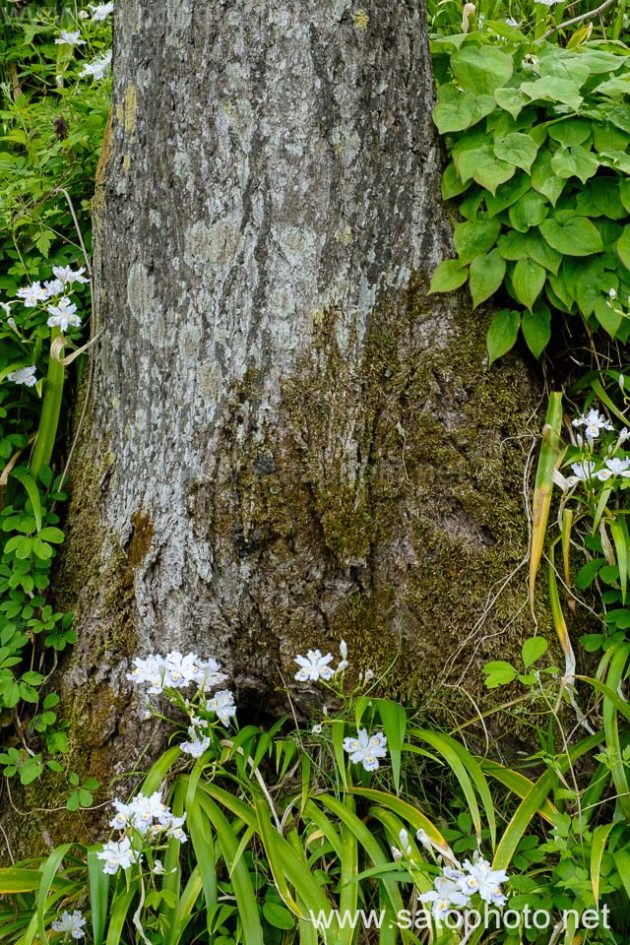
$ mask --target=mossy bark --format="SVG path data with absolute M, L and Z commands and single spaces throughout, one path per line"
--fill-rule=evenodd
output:
M 124 676 L 133 655 L 179 648 L 216 656 L 231 673 L 244 714 L 263 704 L 269 713 L 284 707 L 283 683 L 292 683 L 294 655 L 311 647 L 335 650 L 342 637 L 348 642 L 352 670 L 390 671 L 383 685 L 419 706 L 449 719 L 484 703 L 480 665 L 491 656 L 508 657 L 531 630 L 524 606 L 527 532 L 522 495 L 523 470 L 538 399 L 537 383 L 516 356 L 488 369 L 485 356 L 486 315 L 471 311 L 467 297 L 429 297 L 426 283 L 435 264 L 451 252 L 449 224 L 440 200 L 440 151 L 430 118 L 433 91 L 423 7 L 417 0 L 368 0 L 360 10 L 346 0 L 211 3 L 128 1 L 117 6 L 112 121 L 96 199 L 95 327 L 104 331 L 96 346 L 88 417 L 73 470 L 68 536 L 58 590 L 61 603 L 76 610 L 79 638 L 62 680 L 75 758 L 103 779 L 132 768 L 150 732 Z

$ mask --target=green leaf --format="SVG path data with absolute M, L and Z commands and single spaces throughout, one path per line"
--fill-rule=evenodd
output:
M 529 191 L 509 209 L 509 216 L 510 222 L 515 229 L 522 232 L 526 232 L 529 228 L 537 226 L 545 220 L 549 212 L 549 201 L 542 195 L 533 191 Z
M 32 549 L 34 554 L 41 560 L 49 560 L 53 554 L 53 550 L 51 546 L 40 539 L 39 534 L 32 539 Z
M 0 868 L 0 893 L 3 895 L 12 895 L 36 891 L 39 887 L 41 879 L 41 871 L 33 869 L 26 869 L 14 867 L 9 867 L 5 868 Z
M 592 222 L 586 218 L 571 218 L 564 224 L 560 224 L 556 219 L 548 219 L 541 224 L 540 230 L 547 243 L 554 249 L 561 253 L 572 256 L 586 256 L 603 250 L 603 244 L 599 232 Z
M 509 113 L 515 120 L 523 108 L 528 104 L 529 100 L 519 89 L 509 88 L 497 88 L 494 93 L 495 100 L 500 107 Z
M 489 216 L 493 217 L 505 209 L 511 206 L 530 190 L 530 180 L 526 174 L 521 173 L 516 175 L 507 182 L 499 186 L 494 195 L 485 195 L 485 201 Z
M 599 152 L 618 151 L 624 151 L 627 147 L 630 139 L 629 135 L 607 122 L 602 124 L 594 123 L 592 128 L 595 148 Z
M 531 187 L 548 198 L 553 205 L 555 205 L 565 186 L 565 180 L 557 176 L 553 171 L 551 166 L 552 154 L 549 150 L 545 148 L 539 152 L 531 172 Z
M 622 597 L 622 603 L 625 603 L 628 574 L 630 543 L 627 526 L 623 517 L 620 517 L 611 521 L 610 527 L 615 549 L 616 558 L 619 570 L 619 575 Z
M 551 337 L 551 316 L 549 308 L 543 304 L 534 311 L 525 311 L 522 316 L 521 324 L 521 328 L 524 338 L 529 349 L 536 358 L 539 358 L 541 354 L 547 346 Z
M 470 92 L 462 95 L 454 102 L 440 103 L 433 110 L 433 120 L 441 134 L 462 131 L 470 127 L 492 112 L 496 106 L 493 98 L 486 95 L 477 95 Z
M 451 68 L 454 76 L 462 87 L 478 95 L 492 95 L 497 88 L 504 85 L 511 78 L 513 71 L 513 61 L 511 56 L 502 52 L 495 46 L 484 46 L 480 47 L 466 46 L 457 52 L 451 59 Z
M 560 149 L 555 152 L 551 160 L 551 168 L 560 178 L 567 179 L 573 176 L 577 177 L 584 183 L 596 174 L 599 164 L 597 158 L 591 153 L 580 147 L 572 147 L 566 150 Z
M 599 901 L 600 881 L 601 868 L 603 855 L 609 835 L 615 825 L 614 821 L 607 824 L 603 824 L 596 827 L 593 832 L 592 839 L 590 863 L 590 876 L 595 904 L 597 906 Z
M 523 643 L 522 650 L 522 657 L 525 668 L 527 669 L 540 659 L 548 651 L 548 642 L 544 637 L 536 636 L 528 639 Z
M 598 297 L 595 301 L 593 307 L 593 311 L 598 322 L 611 337 L 615 338 L 622 322 L 622 315 L 617 312 L 610 304 L 607 298 Z
M 474 309 L 497 291 L 503 280 L 506 270 L 506 263 L 496 247 L 488 254 L 477 256 L 471 261 L 469 283 Z
M 521 89 L 530 99 L 562 103 L 568 105 L 575 110 L 579 109 L 583 99 L 579 92 L 579 86 L 568 79 L 564 79 L 553 76 L 547 76 L 532 82 L 525 82 L 521 84 Z
M 575 579 L 576 587 L 581 590 L 585 590 L 591 585 L 601 568 L 605 563 L 605 559 L 601 558 L 596 558 L 589 561 L 579 569 Z
M 494 155 L 489 143 L 484 140 L 484 144 L 480 147 L 472 147 L 477 136 L 476 135 L 472 138 L 466 138 L 459 142 L 460 146 L 453 150 L 453 158 L 456 169 L 463 182 L 470 182 L 476 170 L 482 163 L 491 164 L 495 162 Z
M 621 191 L 624 183 L 630 183 L 618 181 L 608 177 L 598 176 L 591 181 L 587 195 L 598 213 L 593 213 L 594 216 L 601 214 L 612 220 L 621 219 L 625 214 L 621 198 Z
M 50 230 L 39 232 L 39 234 L 33 239 L 39 253 L 46 259 L 48 258 L 50 247 L 53 241 L 54 235 Z
M 630 213 L 630 179 L 627 179 L 620 181 L 619 186 L 620 199 L 625 209 Z
M 547 130 L 550 138 L 561 143 L 564 147 L 568 147 L 580 145 L 584 143 L 590 138 L 591 130 L 591 123 L 585 120 L 576 118 L 569 118 L 557 123 L 549 123 Z
M 392 700 L 378 699 L 375 704 L 379 714 L 387 740 L 395 788 L 399 793 L 400 783 L 401 754 L 404 741 L 407 722 L 407 715 L 405 709 L 400 705 Z
M 63 543 L 64 539 L 64 534 L 62 530 L 58 528 L 49 526 L 40 530 L 38 537 L 47 542 L 56 544 Z
M 509 230 L 507 233 L 501 235 L 497 243 L 497 247 L 504 258 L 510 261 L 514 261 L 529 258 L 530 252 L 531 235 Z
M 456 226 L 454 233 L 454 242 L 459 258 L 462 263 L 470 262 L 475 256 L 488 252 L 495 244 L 499 235 L 501 227 L 500 222 L 493 220 L 481 221 L 467 221 Z
M 496 688 L 510 683 L 516 679 L 518 675 L 517 669 L 509 663 L 505 661 L 489 661 L 484 665 L 483 670 L 486 675 L 485 684 L 487 688 Z
M 292 929 L 295 924 L 295 920 L 291 912 L 280 903 L 269 899 L 266 899 L 263 905 L 262 910 L 264 917 L 271 926 L 278 929 L 287 930 Z
M 487 347 L 490 364 L 509 351 L 514 345 L 517 338 L 521 320 L 520 314 L 516 311 L 502 310 L 494 314 L 487 336 Z
M 529 249 L 529 254 L 532 259 L 551 272 L 557 275 L 563 257 L 559 252 L 553 249 L 546 243 L 542 237 L 534 233 L 530 233 L 528 245 Z
M 630 270 L 630 223 L 624 227 L 622 234 L 617 241 L 616 246 L 616 250 L 619 257 L 626 268 Z
M 468 182 L 462 182 L 452 161 L 447 167 L 442 176 L 441 191 L 443 199 L 447 200 L 452 198 L 458 196 L 466 190 L 469 185 Z
M 512 273 L 512 283 L 517 299 L 525 305 L 529 310 L 533 310 L 533 305 L 542 290 L 547 275 L 545 269 L 531 259 L 522 259 L 517 262 Z
M 42 510 L 40 497 L 38 488 L 36 483 L 32 476 L 22 467 L 17 467 L 11 471 L 11 476 L 21 482 L 30 500 L 36 522 L 37 531 L 40 531 L 42 527 Z
M 461 286 L 465 283 L 468 276 L 468 272 L 465 266 L 457 259 L 448 259 L 440 263 L 435 270 L 431 280 L 430 293 L 440 293 L 453 291 Z
M 498 160 L 494 160 L 489 157 L 481 157 L 473 172 L 473 179 L 480 185 L 494 195 L 499 186 L 512 178 L 515 174 L 515 170 L 514 166 L 506 162 Z
M 538 146 L 532 137 L 528 134 L 517 132 L 513 132 L 495 140 L 494 149 L 496 157 L 520 168 L 529 173 L 538 151 Z

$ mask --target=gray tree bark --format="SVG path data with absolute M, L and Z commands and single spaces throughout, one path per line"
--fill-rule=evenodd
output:
M 486 658 L 510 655 L 526 628 L 517 616 L 525 598 L 521 561 L 526 551 L 526 525 L 521 496 L 528 421 L 536 407 L 536 385 L 518 359 L 488 370 L 484 360 L 486 321 L 461 297 L 426 297 L 431 269 L 451 251 L 449 223 L 440 199 L 440 150 L 430 116 L 434 94 L 422 0 L 366 0 L 361 10 L 347 0 L 207 0 L 121 0 L 117 5 L 111 138 L 106 142 L 95 204 L 96 347 L 78 456 L 73 467 L 69 536 L 59 583 L 59 600 L 76 611 L 79 638 L 62 681 L 75 749 L 85 767 L 103 778 L 128 766 L 147 736 L 124 676 L 134 655 L 177 648 L 216 656 L 233 676 L 241 706 L 276 708 L 283 700 L 273 687 L 293 678 L 293 655 L 310 647 L 335 650 L 341 638 L 348 640 L 352 669 L 383 671 L 400 655 L 386 681 L 389 689 L 446 717 L 479 695 L 479 667 Z

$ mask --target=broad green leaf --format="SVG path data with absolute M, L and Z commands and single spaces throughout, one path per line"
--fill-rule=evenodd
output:
M 280 903 L 272 900 L 266 899 L 263 904 L 262 911 L 265 918 L 272 927 L 283 930 L 288 930 L 293 928 L 295 924 L 295 919 L 290 911 Z
M 599 164 L 597 158 L 591 153 L 580 147 L 572 147 L 568 149 L 560 149 L 556 151 L 551 160 L 551 168 L 558 177 L 567 179 L 573 176 L 577 177 L 584 183 L 596 174 Z
M 442 176 L 441 190 L 443 199 L 447 200 L 457 196 L 464 192 L 468 186 L 468 182 L 462 182 L 458 175 L 454 164 L 451 162 L 447 167 Z
M 494 93 L 495 100 L 499 106 L 510 114 L 515 120 L 529 101 L 528 97 L 523 94 L 519 89 L 511 88 L 497 88 Z
M 513 231 L 509 231 L 500 236 L 497 243 L 497 247 L 504 258 L 510 261 L 514 261 L 529 258 L 530 254 L 531 235 Z
M 626 268 L 630 270 L 630 223 L 624 227 L 622 234 L 616 244 L 616 250 L 619 257 Z
M 556 123 L 550 123 L 547 129 L 549 136 L 554 140 L 559 142 L 565 147 L 575 146 L 583 144 L 590 138 L 591 130 L 591 123 L 583 119 L 573 118 L 569 118 Z
M 540 659 L 548 651 L 548 642 L 545 637 L 536 636 L 528 639 L 523 643 L 522 650 L 522 657 L 525 668 L 527 669 Z
M 613 150 L 600 153 L 600 162 L 606 166 L 611 168 L 625 175 L 630 175 L 630 155 L 624 151 Z
M 505 209 L 511 206 L 530 190 L 531 184 L 527 174 L 521 173 L 516 175 L 507 182 L 499 186 L 494 195 L 485 194 L 485 201 L 489 216 L 493 217 Z
M 39 532 L 38 537 L 44 541 L 56 544 L 64 543 L 64 534 L 61 529 L 49 526 L 44 528 Z
M 484 221 L 467 221 L 458 225 L 454 232 L 454 242 L 459 258 L 462 263 L 470 262 L 475 256 L 488 252 L 496 243 L 501 227 L 499 222 L 494 220 Z
M 471 262 L 470 269 L 469 285 L 473 302 L 474 309 L 496 292 L 503 280 L 506 270 L 506 263 L 496 247 L 488 254 L 476 256 Z
M 560 102 L 569 106 L 575 110 L 579 109 L 583 99 L 579 92 L 579 85 L 568 79 L 559 78 L 552 76 L 546 76 L 535 81 L 521 83 L 521 89 L 530 99 L 554 102 Z
M 554 249 L 563 254 L 574 256 L 586 256 L 603 250 L 603 244 L 599 232 L 592 222 L 586 218 L 572 218 L 564 225 L 553 219 L 548 219 L 541 224 L 540 230 L 547 243 Z
M 595 149 L 599 152 L 620 151 L 624 151 L 630 142 L 630 136 L 609 123 L 593 123 L 592 128 Z
M 538 148 L 537 144 L 529 134 L 513 132 L 495 140 L 494 149 L 496 157 L 520 168 L 529 173 L 537 154 Z
M 547 148 L 540 150 L 532 168 L 531 175 L 531 185 L 534 189 L 548 198 L 553 205 L 555 205 L 565 186 L 565 180 L 557 176 L 553 171 L 551 165 L 552 154 Z
M 511 275 L 513 288 L 518 300 L 531 310 L 543 287 L 547 276 L 546 270 L 531 259 L 522 259 L 517 262 Z
M 515 173 L 515 167 L 507 162 L 490 158 L 482 158 L 474 169 L 473 178 L 479 185 L 490 191 L 490 193 L 495 194 L 498 187 L 513 177 Z
M 625 104 L 606 109 L 606 115 L 609 121 L 622 130 L 627 133 L 630 133 L 630 117 L 627 106 Z
M 623 67 L 625 63 L 625 59 L 624 55 L 615 54 L 601 49 L 589 46 L 579 53 L 576 60 L 578 63 L 587 67 L 591 75 L 599 74 L 603 74 L 616 71 Z
M 489 661 L 484 665 L 483 669 L 486 676 L 485 683 L 486 687 L 490 689 L 497 688 L 503 685 L 506 685 L 514 681 L 518 675 L 517 669 L 509 663 L 505 661 Z
M 622 323 L 622 316 L 610 303 L 608 299 L 604 298 L 600 296 L 594 300 L 593 311 L 598 322 L 611 337 L 615 338 Z
M 519 312 L 507 310 L 502 310 L 494 314 L 487 336 L 487 347 L 490 364 L 509 351 L 514 345 L 517 339 L 521 318 Z
M 560 47 L 548 45 L 541 47 L 538 68 L 543 77 L 559 81 L 567 81 L 579 87 L 589 78 L 590 70 L 580 55 L 568 53 Z
M 588 195 L 591 199 L 593 205 L 598 212 L 612 220 L 624 218 L 626 209 L 622 204 L 622 191 L 624 183 L 630 183 L 630 181 L 624 182 L 607 177 L 597 176 L 591 182 L 588 189 Z
M 557 274 L 563 258 L 559 252 L 551 248 L 539 234 L 529 232 L 528 237 L 529 254 L 532 259 L 551 272 Z
M 479 47 L 467 46 L 458 51 L 451 59 L 451 68 L 454 76 L 462 87 L 477 95 L 492 95 L 495 90 L 506 83 L 512 77 L 513 65 L 512 57 L 503 52 L 496 46 L 488 46 Z
M 477 95 L 470 92 L 460 96 L 456 102 L 440 103 L 433 110 L 433 119 L 440 134 L 462 131 L 470 127 L 492 112 L 496 106 L 494 99 L 487 95 Z
M 515 229 L 522 232 L 526 232 L 529 228 L 537 226 L 544 221 L 548 215 L 550 209 L 548 200 L 542 195 L 531 190 L 509 208 L 509 216 L 510 222 Z
M 430 293 L 440 293 L 453 291 L 461 286 L 466 282 L 468 275 L 468 269 L 457 259 L 449 259 L 443 261 L 436 267 L 431 280 Z
M 625 180 L 620 181 L 619 186 L 619 192 L 621 201 L 625 209 L 630 213 L 630 178 Z
M 521 329 L 526 343 L 529 349 L 537 359 L 542 353 L 547 346 L 551 338 L 551 315 L 549 309 L 546 305 L 542 304 L 534 311 L 525 311 L 522 316 L 521 325 Z
M 466 147 L 453 152 L 453 158 L 458 173 L 463 181 L 468 182 L 472 179 L 476 169 L 483 163 L 492 165 L 495 161 L 494 155 L 490 144 L 484 140 L 484 143 L 478 148 Z

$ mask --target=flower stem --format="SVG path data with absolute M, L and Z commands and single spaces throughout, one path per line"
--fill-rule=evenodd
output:
M 36 440 L 30 465 L 30 471 L 35 479 L 44 467 L 50 464 L 59 422 L 64 382 L 64 366 L 52 357 L 51 353 L 44 389 L 44 394 L 40 421 Z M 51 332 L 51 352 L 53 343 L 61 333 L 59 327 L 54 327 Z

